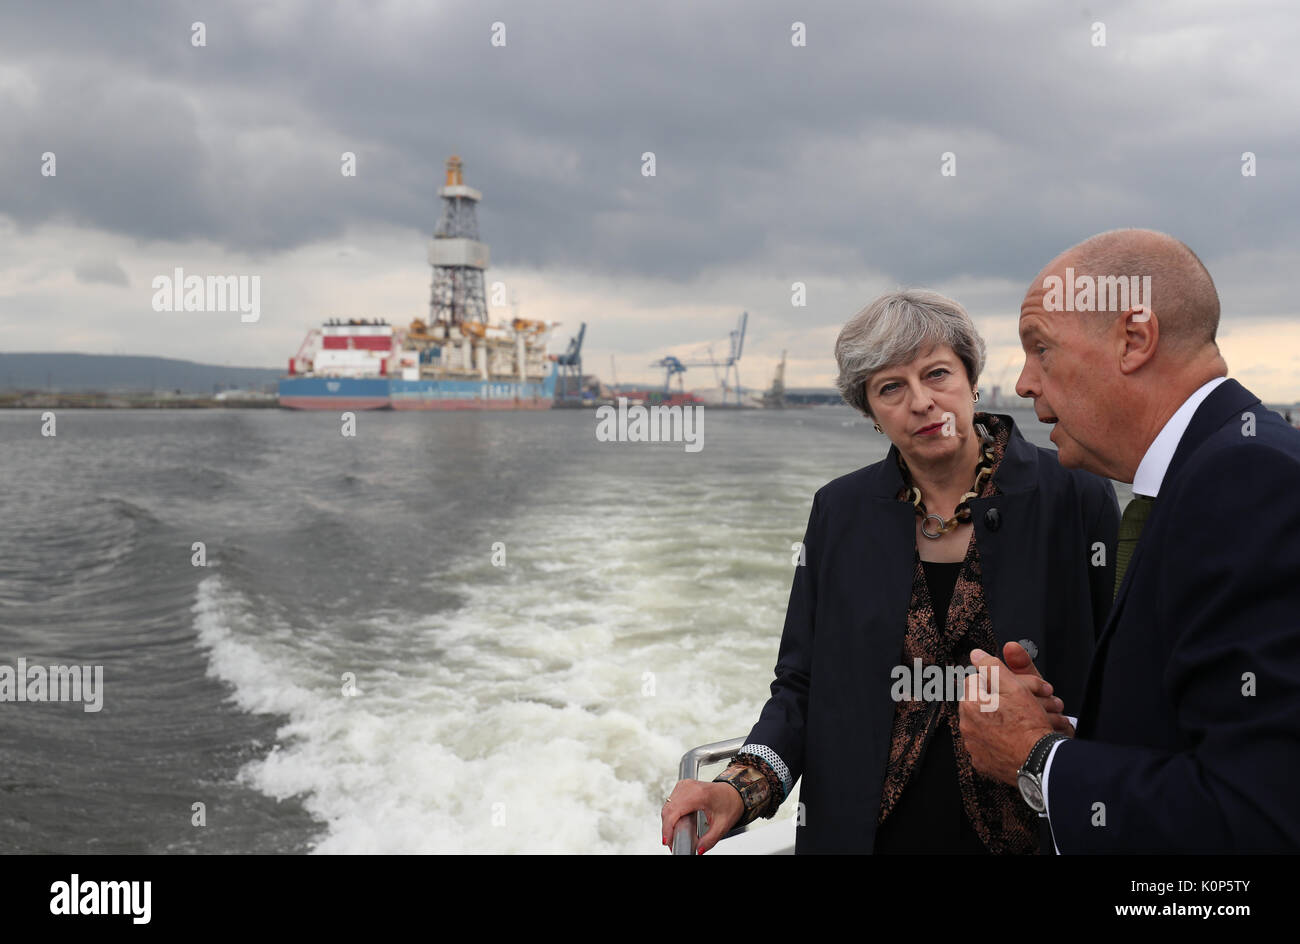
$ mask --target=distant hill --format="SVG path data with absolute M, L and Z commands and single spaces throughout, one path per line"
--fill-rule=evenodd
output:
M 0 390 L 138 392 L 171 391 L 200 395 L 230 389 L 273 390 L 283 371 L 277 369 L 221 366 L 160 357 L 19 352 L 15 353 L 0 353 Z

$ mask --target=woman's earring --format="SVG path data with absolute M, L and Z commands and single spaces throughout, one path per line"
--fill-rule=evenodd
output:
M 883 430 L 879 424 L 877 423 L 873 423 L 874 427 L 877 432 L 883 434 Z
M 978 402 L 980 395 L 977 389 L 973 394 L 973 402 Z

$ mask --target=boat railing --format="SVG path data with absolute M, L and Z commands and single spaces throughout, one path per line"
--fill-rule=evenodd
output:
M 732 829 L 710 850 L 710 854 L 747 855 L 794 854 L 796 844 L 794 827 L 797 817 L 781 817 L 767 825 L 757 821 L 746 826 Z M 703 767 L 733 758 L 745 744 L 746 738 L 738 737 L 695 747 L 683 755 L 679 765 L 678 780 L 697 780 Z M 670 845 L 671 855 L 696 855 L 699 838 L 707 832 L 707 823 L 703 814 L 697 811 L 694 815 L 682 818 L 675 828 Z
M 742 736 L 699 746 L 687 751 L 682 757 L 679 765 L 678 780 L 697 780 L 701 767 L 733 758 L 747 740 Z M 672 837 L 671 849 L 672 855 L 696 855 L 697 841 L 707 830 L 707 825 L 703 812 L 698 812 L 679 821 Z M 740 827 L 729 832 L 726 838 L 743 833 L 748 827 Z

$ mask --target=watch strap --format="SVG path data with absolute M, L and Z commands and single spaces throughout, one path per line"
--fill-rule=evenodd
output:
M 1041 783 L 1044 769 L 1053 746 L 1059 741 L 1068 739 L 1066 735 L 1054 731 L 1044 735 L 1035 743 L 1021 769 L 1025 773 L 1032 776 Z

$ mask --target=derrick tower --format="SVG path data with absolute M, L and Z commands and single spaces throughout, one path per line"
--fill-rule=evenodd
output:
M 428 257 L 433 270 L 429 323 L 459 324 L 465 322 L 487 323 L 483 273 L 489 263 L 488 245 L 479 241 L 476 207 L 482 196 L 480 192 L 463 184 L 462 161 L 454 155 L 446 161 L 446 182 L 439 192 L 443 202 L 442 214 L 429 244 Z

